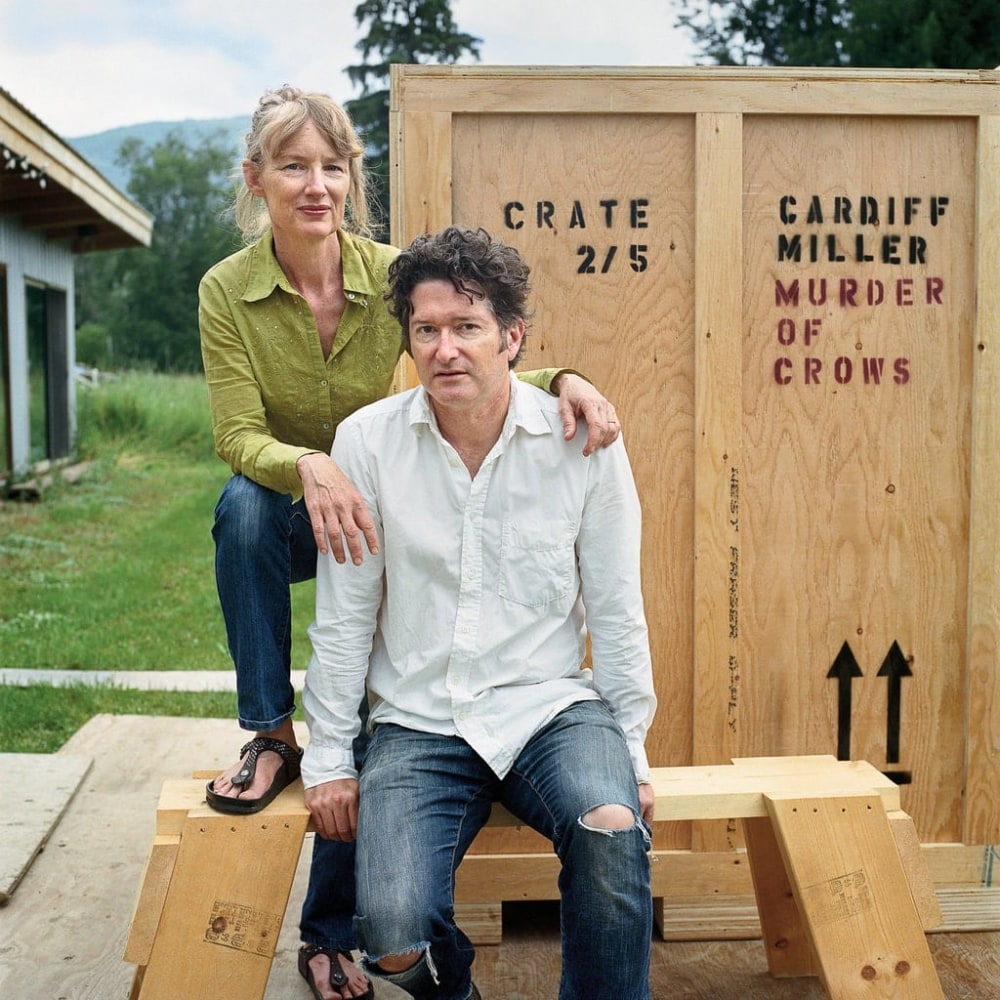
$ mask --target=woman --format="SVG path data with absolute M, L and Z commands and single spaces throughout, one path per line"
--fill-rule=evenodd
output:
M 256 734 L 240 751 L 240 760 L 208 784 L 207 798 L 212 808 L 229 813 L 256 812 L 299 775 L 300 752 L 293 729 L 294 693 L 291 684 L 290 583 L 315 577 L 317 551 L 358 564 L 377 544 L 373 523 L 357 491 L 329 458 L 337 423 L 357 408 L 387 395 L 401 350 L 400 330 L 385 304 L 386 270 L 397 249 L 370 240 L 362 145 L 348 116 L 331 98 L 285 86 L 262 96 L 248 132 L 235 216 L 248 246 L 210 269 L 199 287 L 199 321 L 217 452 L 233 469 L 215 511 L 216 577 L 230 651 L 236 665 L 239 724 Z M 353 844 L 317 839 L 302 919 L 299 967 L 316 998 L 372 996 L 370 984 L 353 964 Z M 574 432 L 577 415 L 588 419 L 588 451 L 613 441 L 619 433 L 613 407 L 583 379 L 569 372 L 546 370 L 526 376 L 545 389 L 558 388 L 566 434 Z

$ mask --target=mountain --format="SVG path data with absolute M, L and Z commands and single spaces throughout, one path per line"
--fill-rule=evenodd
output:
M 127 171 L 117 165 L 116 160 L 120 148 L 125 139 L 136 138 L 147 146 L 157 145 L 170 131 L 178 132 L 188 145 L 192 146 L 220 132 L 232 140 L 234 163 L 241 154 L 243 137 L 249 125 L 247 115 L 230 118 L 150 122 L 121 127 L 65 140 L 71 146 L 109 181 L 122 191 L 127 193 L 128 176 Z

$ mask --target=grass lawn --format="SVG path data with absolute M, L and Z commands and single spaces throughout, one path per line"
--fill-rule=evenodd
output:
M 199 377 L 127 376 L 80 399 L 80 454 L 94 463 L 78 484 L 56 484 L 36 503 L 0 501 L 0 668 L 104 670 L 231 670 L 213 575 L 212 512 L 228 470 L 213 454 L 204 381 Z M 0 688 L 0 751 L 45 752 L 56 748 L 93 714 L 105 712 L 235 718 L 235 696 L 48 687 L 23 688 Z M 303 670 L 308 658 L 307 627 L 313 616 L 314 584 L 306 583 L 293 587 L 294 667 Z

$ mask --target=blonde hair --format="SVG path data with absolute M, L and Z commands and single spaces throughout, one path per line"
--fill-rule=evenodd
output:
M 245 159 L 261 167 L 278 155 L 283 145 L 308 121 L 314 125 L 338 155 L 347 158 L 349 165 L 349 185 L 344 228 L 363 236 L 371 236 L 367 178 L 363 163 L 364 146 L 350 118 L 344 109 L 325 94 L 305 91 L 287 85 L 264 93 L 252 117 L 250 129 L 245 136 Z M 251 193 L 240 173 L 233 210 L 235 220 L 246 244 L 252 243 L 261 237 L 271 223 L 264 200 Z

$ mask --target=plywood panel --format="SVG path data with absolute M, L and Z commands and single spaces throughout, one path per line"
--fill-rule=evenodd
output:
M 663 710 L 648 744 L 652 763 L 680 762 L 688 755 L 690 742 L 690 680 L 678 684 L 690 662 L 693 360 L 691 354 L 693 255 L 693 124 L 690 119 L 595 116 L 567 120 L 543 115 L 522 119 L 502 116 L 457 118 L 454 130 L 455 175 L 454 218 L 463 224 L 480 225 L 520 248 L 532 266 L 534 316 L 523 367 L 564 365 L 582 370 L 616 402 L 635 469 L 644 515 L 644 583 L 648 616 L 655 625 L 653 654 Z
M 974 311 L 975 125 L 971 120 L 761 118 L 745 122 L 744 291 L 744 468 L 742 472 L 742 667 L 741 740 L 746 753 L 819 753 L 837 745 L 841 753 L 915 776 L 903 800 L 927 840 L 960 839 L 963 707 L 955 693 L 965 686 L 971 353 Z M 859 676 L 843 679 L 828 676 L 847 642 Z M 878 676 L 886 663 L 897 665 L 903 677 Z
M 570 121 L 554 116 L 496 116 L 456 116 L 453 135 L 454 221 L 481 226 L 520 249 L 532 267 L 534 317 L 522 367 L 569 366 L 586 374 L 617 404 L 636 475 L 644 514 L 644 584 L 660 710 L 647 744 L 652 764 L 687 761 L 691 742 L 691 613 L 693 359 L 690 351 L 694 246 L 693 214 L 694 124 L 690 118 L 613 116 L 583 116 Z

